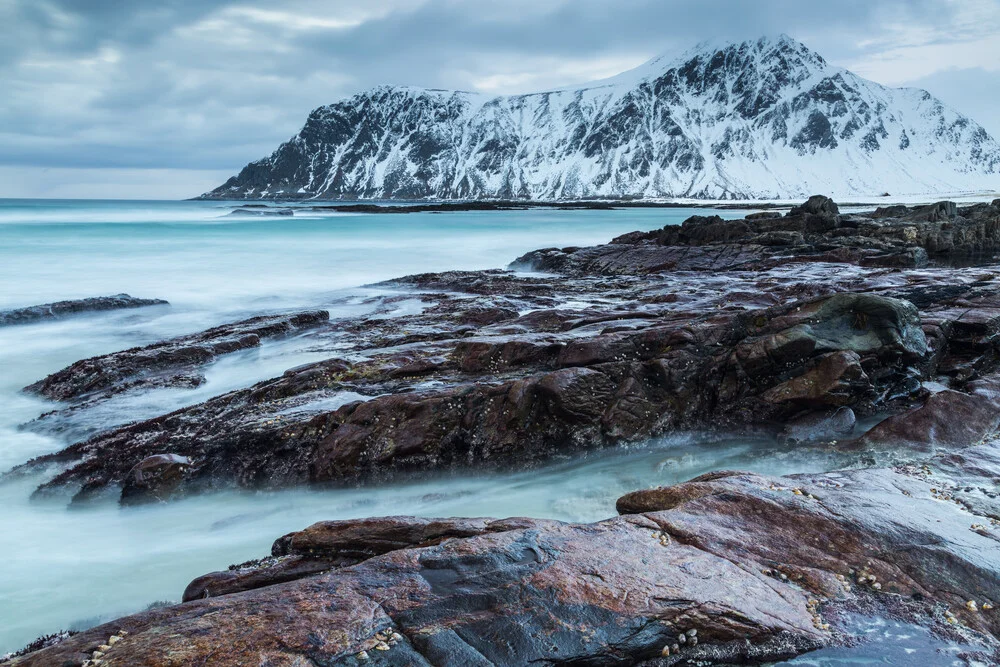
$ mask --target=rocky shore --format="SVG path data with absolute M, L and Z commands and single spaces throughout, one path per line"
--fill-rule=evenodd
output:
M 58 466 L 35 496 L 65 495 L 73 504 L 109 497 L 130 505 L 225 488 L 267 489 L 305 485 L 373 485 L 429 472 L 523 468 L 586 451 L 693 429 L 772 436 L 857 453 L 858 469 L 781 478 L 721 471 L 675 486 L 631 493 L 618 500 L 619 517 L 586 526 L 528 519 L 385 519 L 324 523 L 276 540 L 271 557 L 192 581 L 183 604 L 127 617 L 14 660 L 14 664 L 368 664 L 730 664 L 774 660 L 852 640 L 848 620 L 857 613 L 902 617 L 975 645 L 986 665 L 1000 659 L 1000 575 L 1000 451 L 994 440 L 1000 417 L 1000 264 L 1000 201 L 960 208 L 951 203 L 843 215 L 831 200 L 816 196 L 785 214 L 764 211 L 738 221 L 695 216 L 680 226 L 628 234 L 602 246 L 537 250 L 515 261 L 514 270 L 420 274 L 377 286 L 379 313 L 355 320 L 330 320 L 317 313 L 242 322 L 162 344 L 79 362 L 27 388 L 63 403 L 47 420 L 70 419 L 96 398 L 184 377 L 246 338 L 301 330 L 331 350 L 330 358 L 167 415 L 105 431 L 13 470 L 10 476 Z M 382 316 L 400 304 L 410 304 L 404 316 Z M 888 417 L 866 432 L 855 425 Z
M 199 386 L 205 378 L 196 370 L 225 354 L 260 346 L 262 341 L 321 325 L 330 319 L 327 311 L 309 311 L 285 315 L 261 316 L 217 327 L 195 334 L 79 361 L 25 388 L 26 392 L 37 394 L 52 400 L 107 397 L 131 390 L 167 386 Z
M 831 201 L 818 197 L 782 217 L 755 214 L 737 222 L 697 217 L 660 231 L 630 234 L 602 247 L 540 250 L 519 259 L 515 266 L 554 273 L 456 272 L 410 276 L 384 285 L 383 309 L 408 298 L 420 305 L 416 314 L 331 321 L 303 313 L 319 345 L 337 346 L 328 360 L 289 370 L 284 375 L 157 418 L 106 431 L 25 465 L 20 472 L 56 462 L 65 468 L 37 493 L 70 495 L 75 503 L 128 490 L 130 502 L 179 496 L 209 489 L 376 483 L 424 471 L 524 467 L 576 452 L 688 429 L 762 433 L 798 428 L 798 440 L 826 438 L 826 417 L 845 407 L 848 419 L 896 412 L 922 403 L 939 390 L 966 391 L 966 383 L 996 370 L 995 340 L 1000 320 L 997 273 L 989 267 L 903 266 L 898 257 L 955 260 L 989 252 L 1000 240 L 1000 208 L 986 204 L 959 210 L 946 203 L 924 209 L 841 216 Z M 73 402 L 95 391 L 114 392 L 138 382 L 179 383 L 213 355 L 212 340 L 235 350 L 254 323 L 236 324 L 159 345 L 79 362 L 27 389 L 69 402 L 44 420 L 51 422 L 80 408 Z M 160 455 L 183 456 L 192 463 L 161 488 L 154 474 L 135 481 L 135 467 L 147 458 Z M 763 245 L 759 236 L 795 235 L 795 245 Z M 262 322 L 282 333 L 297 324 Z
M 849 621 L 853 613 L 904 618 L 976 649 L 955 657 L 993 665 L 1000 659 L 1000 587 L 999 499 L 1000 453 L 995 446 L 978 446 L 904 466 L 774 478 L 738 472 L 717 472 L 675 486 L 632 493 L 618 500 L 619 517 L 586 526 L 531 519 L 422 519 L 402 517 L 319 523 L 276 540 L 269 557 L 198 578 L 187 587 L 182 604 L 130 616 L 69 637 L 52 646 L 12 660 L 11 665 L 269 665 L 508 665 L 512 664 L 671 665 L 744 664 L 784 659 L 826 646 L 852 642 Z

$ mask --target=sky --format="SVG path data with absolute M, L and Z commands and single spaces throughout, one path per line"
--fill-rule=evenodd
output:
M 0 0 L 0 197 L 189 198 L 220 184 L 250 161 L 264 157 L 299 130 L 310 110 L 377 84 L 401 84 L 502 94 L 537 91 L 609 77 L 661 54 L 679 54 L 704 39 L 739 40 L 786 33 L 822 54 L 829 62 L 886 85 L 923 87 L 1000 136 L 1000 0 L 839 0 L 835 3 L 789 0 L 272 0 Z

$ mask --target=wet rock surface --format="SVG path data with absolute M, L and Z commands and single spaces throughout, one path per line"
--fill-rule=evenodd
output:
M 160 454 L 147 457 L 136 465 L 124 482 L 121 497 L 122 505 L 138 504 L 155 500 L 162 501 L 168 500 L 173 494 L 191 463 L 189 458 L 173 454 Z
M 968 448 L 917 464 L 780 477 L 734 472 L 713 473 L 674 486 L 631 493 L 618 500 L 619 517 L 587 525 L 528 519 L 425 519 L 397 517 L 319 523 L 275 540 L 271 556 L 195 579 L 184 593 L 185 603 L 119 619 L 12 661 L 13 665 L 82 665 L 96 654 L 103 664 L 329 664 L 445 665 L 570 664 L 752 664 L 788 658 L 821 647 L 855 642 L 849 614 L 860 612 L 902 618 L 976 647 L 963 656 L 987 665 L 1000 660 L 1000 585 L 1000 448 L 989 445 Z
M 121 493 L 135 465 L 150 456 L 172 454 L 191 460 L 169 497 L 211 489 L 376 483 L 429 471 L 519 469 L 583 451 L 693 429 L 776 435 L 790 423 L 824 417 L 843 407 L 862 419 L 914 409 L 935 398 L 926 383 L 974 397 L 972 383 L 996 371 L 1000 308 L 996 267 L 881 267 L 830 261 L 826 253 L 807 259 L 709 271 L 665 270 L 606 275 L 570 261 L 558 275 L 521 274 L 509 271 L 450 272 L 410 276 L 378 285 L 376 313 L 356 319 L 322 322 L 307 334 L 318 349 L 331 349 L 331 359 L 287 370 L 284 375 L 163 416 L 103 432 L 20 467 L 14 474 L 57 463 L 64 469 L 37 491 L 38 495 L 69 494 L 75 502 Z M 158 365 L 157 346 L 80 362 L 29 388 L 52 397 L 74 397 L 103 386 L 112 392 L 151 375 L 162 383 L 191 372 Z M 695 219 L 652 235 L 690 236 L 692 226 L 713 239 L 732 236 L 724 229 L 767 222 L 837 230 L 843 216 L 832 202 L 816 197 L 793 215 L 730 221 Z M 192 349 L 202 354 L 215 335 L 239 344 L 250 322 L 165 343 L 167 351 Z M 984 416 L 974 429 L 965 424 L 924 448 L 957 446 L 995 426 Z M 636 244 L 615 243 L 591 249 L 557 251 L 566 257 L 667 248 L 649 240 Z M 904 219 L 941 216 L 942 207 L 906 210 L 877 219 L 889 229 Z M 806 440 L 851 439 L 821 430 Z M 745 252 L 727 243 L 685 246 L 681 250 L 722 247 Z M 48 415 L 42 422 L 73 418 L 70 410 Z M 994 208 L 984 204 L 974 209 L 983 217 Z M 879 448 L 865 439 L 852 446 Z
M 136 308 L 157 305 L 168 305 L 167 301 L 159 299 L 145 299 L 133 297 L 127 294 L 119 294 L 111 296 L 62 301 L 46 304 L 7 310 L 0 310 L 0 326 L 6 326 L 33 323 L 41 321 L 56 319 L 84 313 Z
M 330 320 L 328 311 L 308 311 L 287 315 L 261 316 L 217 327 L 198 333 L 79 361 L 25 388 L 26 392 L 37 394 L 53 400 L 71 400 L 101 392 L 105 397 L 131 389 L 170 386 L 196 386 L 205 380 L 196 370 L 224 354 L 259 346 L 264 339 L 274 338 L 321 325 Z
M 679 228 L 636 233 L 599 248 L 537 251 L 523 261 L 555 275 L 492 271 L 421 274 L 373 286 L 373 313 L 353 320 L 319 320 L 301 335 L 330 358 L 166 415 L 102 432 L 17 468 L 12 475 L 60 465 L 36 495 L 69 494 L 74 503 L 108 496 L 125 504 L 169 500 L 208 489 L 370 484 L 433 471 L 522 468 L 592 449 L 693 429 L 775 435 L 787 443 L 821 443 L 858 457 L 851 469 L 780 477 L 720 470 L 681 484 L 632 492 L 617 500 L 620 516 L 590 525 L 531 519 L 432 519 L 399 517 L 323 522 L 276 539 L 270 555 L 192 580 L 180 605 L 158 608 L 40 645 L 12 662 L 21 665 L 354 664 L 754 664 L 857 641 L 854 613 L 903 619 L 973 648 L 964 657 L 987 665 L 1000 662 L 1000 444 L 1000 266 L 914 266 L 898 258 L 966 259 L 968 250 L 990 252 L 996 206 L 899 208 L 849 216 L 818 196 L 784 216 L 754 214 L 741 221 L 695 218 Z M 149 364 L 145 348 L 108 355 L 123 371 L 105 386 L 176 370 Z M 71 397 L 87 395 L 92 371 L 74 364 L 49 386 Z M 86 402 L 50 417 L 71 421 Z M 858 421 L 881 421 L 855 438 Z

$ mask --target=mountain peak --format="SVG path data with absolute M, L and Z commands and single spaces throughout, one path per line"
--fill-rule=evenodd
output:
M 738 66 L 747 67 L 773 67 L 777 65 L 796 65 L 819 68 L 828 67 L 824 58 L 801 42 L 785 34 L 780 34 L 775 36 L 766 36 L 751 40 L 737 41 L 729 41 L 711 40 L 702 42 L 683 54 L 679 60 L 684 63 L 697 59 L 715 59 L 721 55 Z
M 609 78 L 586 84 L 586 88 L 614 85 L 634 86 L 644 81 L 656 80 L 670 70 L 685 67 L 693 67 L 702 62 L 715 62 L 717 67 L 729 61 L 731 67 L 744 69 L 751 68 L 758 69 L 763 66 L 772 67 L 777 64 L 810 68 L 824 68 L 829 66 L 820 55 L 789 35 L 783 33 L 740 41 L 720 39 L 705 40 L 678 54 L 674 52 L 663 53 L 630 70 Z M 568 90 L 575 87 L 566 87 L 558 90 Z
M 770 35 L 763 35 L 757 38 L 738 40 L 718 38 L 702 40 L 680 57 L 684 58 L 687 54 L 708 53 L 729 50 L 755 50 L 761 52 L 778 49 L 805 50 L 810 50 L 801 42 L 784 33 Z

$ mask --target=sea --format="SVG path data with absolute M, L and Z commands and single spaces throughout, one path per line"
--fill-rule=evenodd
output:
M 633 208 L 614 210 L 533 209 L 509 211 L 388 214 L 354 214 L 296 206 L 295 216 L 254 218 L 229 215 L 239 202 L 188 201 L 0 200 L 0 310 L 70 299 L 126 293 L 137 297 L 167 299 L 169 305 L 82 315 L 27 325 L 0 327 L 0 472 L 73 443 L 75 435 L 41 432 L 24 425 L 56 406 L 20 391 L 25 386 L 80 359 L 142 345 L 262 313 L 324 308 L 335 318 L 364 316 L 371 296 L 386 292 L 372 283 L 418 272 L 503 268 L 526 251 L 546 247 L 581 246 L 606 242 L 623 233 L 678 224 L 693 214 L 741 217 L 745 212 L 686 208 Z M 123 509 L 111 502 L 69 509 L 64 500 L 28 500 L 43 474 L 0 482 L 0 655 L 18 649 L 38 636 L 65 629 L 81 629 L 164 602 L 178 602 L 186 584 L 196 576 L 268 554 L 273 539 L 317 521 L 384 515 L 532 517 L 588 522 L 613 516 L 615 498 L 629 490 L 681 481 L 715 469 L 747 469 L 773 474 L 820 471 L 848 464 L 837 455 L 781 449 L 771 442 L 704 434 L 684 434 L 585 455 L 528 472 L 485 475 L 470 473 L 370 488 L 209 494 L 163 504 Z M 286 369 L 330 356 L 293 337 L 223 357 L 207 370 L 208 382 L 195 389 L 162 389 L 114 402 L 83 423 L 91 432 L 164 413 L 280 374 Z M 868 618 L 875 641 L 855 648 L 825 651 L 784 663 L 810 665 L 961 665 L 956 646 L 895 622 Z

